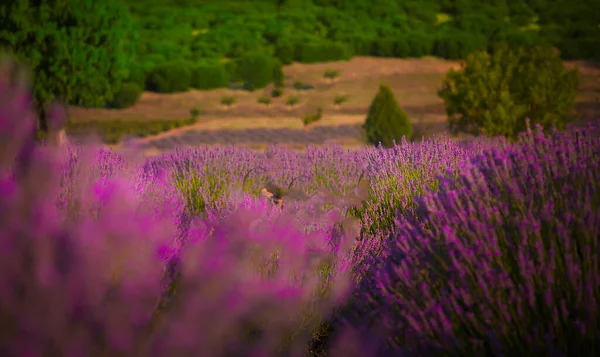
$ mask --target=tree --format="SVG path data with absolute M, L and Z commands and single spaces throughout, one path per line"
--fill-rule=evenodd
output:
M 65 103 L 86 106 L 103 106 L 112 99 L 114 90 L 119 88 L 121 80 L 127 78 L 129 63 L 134 50 L 135 36 L 133 24 L 126 7 L 117 0 L 94 1 L 90 0 L 6 0 L 1 3 L 0 10 L 2 17 L 0 24 L 0 46 L 19 62 L 29 66 L 31 73 L 33 99 L 37 109 L 39 118 L 38 129 L 44 135 L 48 133 L 49 125 L 46 112 L 47 104 L 58 98 Z
M 576 90 L 579 82 L 578 70 L 567 70 L 555 49 L 548 45 L 524 46 L 510 47 L 502 43 L 489 52 L 483 51 L 475 52 L 469 55 L 459 71 L 450 70 L 447 75 L 438 94 L 444 101 L 449 121 L 450 129 L 453 133 L 464 132 L 475 135 L 502 136 L 512 139 L 516 138 L 517 134 L 526 130 L 526 118 L 530 119 L 532 124 L 540 124 L 547 129 L 554 127 L 561 129 L 571 120 L 571 113 L 574 107 Z
M 412 134 L 412 126 L 406 113 L 400 107 L 390 87 L 380 83 L 379 91 L 371 103 L 366 120 L 363 126 L 368 140 L 372 144 L 380 144 L 385 147 L 392 147 L 394 140 L 398 143 L 403 136 L 410 137 Z

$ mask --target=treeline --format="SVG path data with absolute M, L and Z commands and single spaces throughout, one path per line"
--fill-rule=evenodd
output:
M 91 107 L 106 106 L 121 108 L 134 104 L 143 90 L 169 93 L 195 88 L 204 90 L 223 87 L 238 81 L 248 90 L 260 89 L 272 82 L 282 87 L 281 66 L 296 61 L 306 63 L 345 60 L 357 55 L 389 57 L 415 57 L 432 56 L 460 60 L 476 50 L 484 50 L 502 42 L 518 45 L 548 42 L 560 50 L 564 59 L 600 59 L 600 3 L 582 0 L 483 0 L 260 0 L 250 1 L 234 0 L 217 2 L 212 0 L 107 0 L 100 2 L 62 1 L 59 7 L 54 0 L 5 0 L 0 6 L 0 47 L 21 62 L 29 65 L 33 73 L 33 93 L 41 118 L 41 131 L 47 131 L 44 107 L 57 97 L 71 104 Z
M 146 78 L 158 68 L 185 66 L 193 78 L 196 67 L 206 68 L 206 61 L 217 67 L 215 77 L 196 86 L 202 89 L 240 79 L 235 62 L 252 52 L 270 56 L 283 65 L 295 61 L 305 63 L 345 60 L 356 55 L 387 57 L 413 57 L 434 56 L 449 59 L 461 59 L 473 51 L 488 48 L 496 43 L 526 44 L 549 42 L 558 48 L 565 59 L 600 59 L 600 4 L 583 0 L 561 1 L 536 0 L 532 1 L 506 0 L 293 0 L 222 1 L 180 0 L 153 2 L 136 0 L 126 0 L 139 34 L 136 49 L 137 58 L 132 65 L 130 79 L 152 91 L 154 84 Z M 181 82 L 179 76 L 174 76 L 173 82 Z

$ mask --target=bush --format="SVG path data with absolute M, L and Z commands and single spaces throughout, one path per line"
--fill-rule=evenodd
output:
M 264 88 L 273 81 L 274 69 L 274 60 L 266 54 L 256 52 L 252 52 L 245 55 L 239 59 L 239 71 L 240 77 L 244 84 L 244 88 L 251 91 L 258 89 Z
M 339 77 L 341 75 L 341 71 L 337 70 L 327 69 L 324 72 L 324 78 L 331 80 L 332 80 Z
M 402 137 L 410 138 L 412 134 L 412 125 L 406 113 L 400 108 L 396 99 L 390 87 L 386 85 L 381 84 L 378 91 L 369 108 L 367 117 L 363 127 L 366 133 L 367 139 L 371 144 L 376 144 L 381 143 L 382 146 L 387 147 L 393 146 L 394 141 L 399 143 Z
M 282 96 L 283 94 L 283 89 L 281 88 L 274 88 L 271 92 L 271 97 L 273 98 L 277 98 Z
M 262 96 L 258 98 L 258 102 L 262 104 L 268 105 L 272 103 L 272 99 L 268 97 Z
M 320 42 L 306 42 L 302 43 L 298 46 L 298 50 L 296 60 L 303 63 L 313 63 L 334 61 L 347 60 L 351 57 L 351 51 L 345 44 L 336 42 L 324 41 Z
M 233 96 L 223 96 L 220 101 L 221 105 L 228 107 L 236 103 L 236 98 Z
M 299 103 L 300 101 L 298 97 L 294 96 L 289 96 L 286 101 L 285 104 L 290 107 L 295 105 Z
M 304 83 L 305 82 L 299 81 L 295 81 L 293 87 L 297 90 L 310 90 L 315 88 L 312 85 Z
M 200 90 L 208 90 L 227 87 L 230 81 L 230 76 L 224 64 L 217 62 L 205 63 L 198 64 L 191 69 L 191 87 Z
M 348 95 L 338 95 L 334 97 L 334 104 L 336 105 L 340 105 L 348 101 L 349 97 Z
M 198 115 L 199 117 L 200 112 L 199 108 L 195 107 L 190 109 L 190 115 L 192 119 L 193 120 L 197 120 Z
M 122 109 L 130 107 L 137 103 L 142 93 L 142 89 L 136 83 L 126 82 L 121 84 L 120 88 L 115 93 L 112 100 L 108 105 L 109 108 Z
M 390 322 L 394 353 L 381 355 L 442 356 L 592 356 L 599 345 L 595 332 L 600 316 L 597 306 L 600 246 L 598 242 L 599 221 L 600 206 L 591 202 L 600 199 L 600 168 L 597 157 L 600 147 L 597 128 L 595 133 L 582 131 L 561 133 L 528 132 L 519 144 L 488 148 L 478 154 L 472 153 L 466 162 L 458 166 L 458 171 L 435 189 L 417 199 L 415 213 L 398 216 L 394 233 L 384 251 L 388 258 L 383 260 L 380 254 L 372 254 L 377 262 L 386 261 L 360 285 L 363 291 L 375 286 L 361 301 L 383 302 L 387 309 L 378 304 Z M 407 154 L 411 150 L 404 146 L 398 149 Z M 407 343 L 413 352 L 404 354 Z
M 305 126 L 312 123 L 317 121 L 321 119 L 322 117 L 322 108 L 320 107 L 316 110 L 318 111 L 314 114 L 306 114 L 303 118 L 303 123 Z
M 459 71 L 450 70 L 443 82 L 442 88 L 438 94 L 444 101 L 451 131 L 455 133 L 464 132 L 475 135 L 504 136 L 514 139 L 518 133 L 526 130 L 526 118 L 530 118 L 533 124 L 539 123 L 546 129 L 554 127 L 562 128 L 572 119 L 570 115 L 573 109 L 579 79 L 577 69 L 567 70 L 558 53 L 550 45 L 539 45 L 530 47 L 499 45 L 491 53 L 480 51 L 469 55 Z
M 147 82 L 146 89 L 159 93 L 170 93 L 183 92 L 189 90 L 191 83 L 191 71 L 189 62 L 180 61 L 176 61 L 158 65 L 151 71 L 147 78 Z

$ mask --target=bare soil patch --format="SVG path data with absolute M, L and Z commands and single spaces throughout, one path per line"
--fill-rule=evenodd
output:
M 184 135 L 187 139 L 177 139 L 172 141 L 192 146 L 208 141 L 203 135 L 224 135 L 223 141 L 234 136 L 229 131 L 255 130 L 245 134 L 239 133 L 235 134 L 251 145 L 266 145 L 268 141 L 255 142 L 261 137 L 269 138 L 285 129 L 290 142 L 305 141 L 301 119 L 304 115 L 315 113 L 318 107 L 323 108 L 323 120 L 314 129 L 326 126 L 356 126 L 363 123 L 370 103 L 377 91 L 380 83 L 385 83 L 392 88 L 400 104 L 410 116 L 417 132 L 425 137 L 447 131 L 446 118 L 443 103 L 436 95 L 441 82 L 448 70 L 460 67 L 460 63 L 433 58 L 407 59 L 356 57 L 348 61 L 313 64 L 293 64 L 284 68 L 286 86 L 283 97 L 273 99 L 273 103 L 269 106 L 257 102 L 260 96 L 269 96 L 272 86 L 253 92 L 235 89 L 222 89 L 207 91 L 191 90 L 185 93 L 169 94 L 144 93 L 137 105 L 123 110 L 69 108 L 69 116 L 74 121 L 103 120 L 139 120 L 143 121 L 188 118 L 193 107 L 200 110 L 199 123 L 191 127 L 182 128 L 141 140 L 144 144 Z M 581 83 L 578 94 L 576 109 L 583 122 L 600 117 L 600 66 L 590 62 L 574 61 L 566 64 L 570 66 L 577 66 L 581 73 Z M 224 109 L 220 102 L 223 96 L 235 96 L 236 104 Z M 325 70 L 338 70 L 342 74 L 333 81 L 323 77 Z M 292 108 L 284 104 L 289 95 L 300 98 L 300 103 Z M 348 101 L 337 107 L 334 103 L 334 98 L 341 95 L 348 96 Z M 308 90 L 299 90 L 292 88 L 297 80 L 313 88 Z M 213 134 L 198 134 L 198 139 L 191 139 L 194 134 L 209 130 Z M 347 137 L 350 142 L 361 142 L 359 137 Z M 300 139 L 291 139 L 296 133 Z

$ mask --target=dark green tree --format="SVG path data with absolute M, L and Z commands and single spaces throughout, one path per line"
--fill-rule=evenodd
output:
M 475 135 L 502 136 L 513 139 L 521 132 L 526 131 L 526 118 L 530 119 L 532 125 L 541 124 L 546 130 L 556 126 L 560 130 L 572 119 L 571 114 L 574 107 L 576 91 L 579 81 L 578 71 L 567 69 L 554 48 L 548 45 L 524 46 L 513 47 L 503 44 L 496 47 L 490 52 L 483 51 L 475 52 L 469 55 L 459 71 L 450 70 L 447 75 L 438 94 L 444 101 L 449 121 L 450 129 L 453 133 L 463 132 Z
M 390 87 L 380 83 L 379 91 L 371 103 L 366 120 L 363 126 L 368 142 L 376 145 L 380 142 L 383 147 L 389 147 L 393 146 L 393 142 L 399 143 L 403 136 L 410 138 L 412 135 L 412 126 L 408 116 L 400 107 Z
M 127 77 L 130 58 L 134 51 L 135 33 L 127 8 L 117 0 L 94 1 L 90 0 L 5 0 L 0 3 L 0 48 L 6 51 L 19 62 L 28 66 L 31 72 L 33 98 L 39 114 L 38 128 L 43 136 L 48 132 L 49 126 L 46 110 L 48 104 L 56 99 L 71 104 L 85 106 L 103 106 L 112 99 L 114 90 L 120 88 L 120 82 Z
M 264 88 L 273 81 L 275 60 L 268 55 L 258 52 L 250 52 L 239 58 L 239 66 L 238 68 L 241 79 L 244 83 L 244 88 L 250 91 Z

